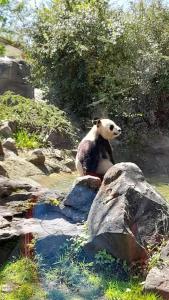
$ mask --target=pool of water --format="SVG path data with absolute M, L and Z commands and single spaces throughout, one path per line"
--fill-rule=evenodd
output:
M 78 176 L 79 175 L 76 172 L 72 173 L 65 173 L 55 174 L 55 173 L 48 176 L 46 175 L 37 175 L 32 178 L 44 187 L 49 188 L 56 188 L 58 191 L 63 192 L 68 192 L 70 189 L 73 183 Z M 165 198 L 169 201 L 169 177 L 165 176 L 160 176 L 162 177 L 155 177 L 147 178 L 147 181 L 156 188 L 157 191 Z
M 68 192 L 70 189 L 73 183 L 78 176 L 79 175 L 75 172 L 73 173 L 60 173 L 58 174 L 54 173 L 50 175 L 39 175 L 32 177 L 32 178 L 44 187 L 49 188 L 55 188 L 60 192 Z

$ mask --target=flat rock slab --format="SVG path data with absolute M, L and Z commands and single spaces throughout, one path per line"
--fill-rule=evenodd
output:
M 40 255 L 44 263 L 50 267 L 56 260 L 56 258 L 59 254 L 60 247 L 73 237 L 81 235 L 83 231 L 83 227 L 81 224 L 77 224 L 73 223 L 58 211 L 57 207 L 53 206 L 49 204 L 37 204 L 32 210 L 28 212 L 29 219 L 15 217 L 10 223 L 8 227 L 3 227 L 0 231 L 0 246 L 2 243 L 2 247 L 0 249 L 0 257 L 4 257 L 4 245 L 9 243 L 10 240 L 14 240 L 18 236 L 18 243 L 15 248 L 19 248 L 18 253 L 22 252 L 24 254 L 30 254 L 29 243 L 36 237 L 36 243 L 34 249 L 36 254 Z M 11 255 L 15 256 L 17 250 L 14 249 Z M 0 261 L 1 264 L 1 258 Z
M 15 155 L 13 156 L 6 157 L 4 161 L 0 161 L 0 165 L 5 169 L 9 177 L 12 179 L 26 177 L 37 175 L 43 175 L 44 173 L 41 169 L 29 162 L 22 158 Z
M 42 237 L 50 235 L 69 235 L 73 236 L 79 233 L 83 225 L 78 225 L 69 221 L 63 214 L 61 214 L 57 207 L 49 204 L 36 204 L 33 208 L 28 210 L 27 214 L 27 218 L 21 218 L 13 217 L 12 221 L 7 223 L 11 227 L 1 229 L 0 234 L 0 240 L 2 235 L 11 236 L 11 235 L 18 236 L 29 233 L 36 234 L 37 237 Z M 6 211 L 1 209 L 1 213 L 5 214 L 5 218 L 9 216 L 10 210 Z

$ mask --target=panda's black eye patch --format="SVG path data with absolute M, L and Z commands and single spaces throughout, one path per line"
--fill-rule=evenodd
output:
M 110 127 L 109 127 L 111 131 L 114 129 L 114 125 L 110 125 Z

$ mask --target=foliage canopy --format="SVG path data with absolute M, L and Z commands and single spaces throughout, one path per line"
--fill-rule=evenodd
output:
M 148 4 L 143 0 L 131 5 L 130 9 L 126 11 L 111 8 L 106 0 L 73 0 L 53 0 L 50 8 L 40 9 L 31 34 L 32 43 L 30 50 L 30 57 L 33 66 L 35 82 L 48 90 L 52 101 L 82 116 L 87 116 L 103 103 L 104 108 L 112 115 L 122 113 L 126 115 L 135 114 L 141 114 L 154 121 L 164 111 L 169 114 L 168 96 L 169 90 L 169 9 L 159 1 L 152 1 Z

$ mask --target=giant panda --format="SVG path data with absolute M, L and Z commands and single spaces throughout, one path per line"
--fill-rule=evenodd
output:
M 102 179 L 104 175 L 107 171 L 114 163 L 113 155 L 111 146 L 109 140 L 112 140 L 121 134 L 121 128 L 115 124 L 112 120 L 108 119 L 95 119 L 93 122 L 93 126 L 86 136 L 83 138 L 78 147 L 75 164 L 76 164 L 76 168 L 80 176 L 89 175 L 100 177 Z

